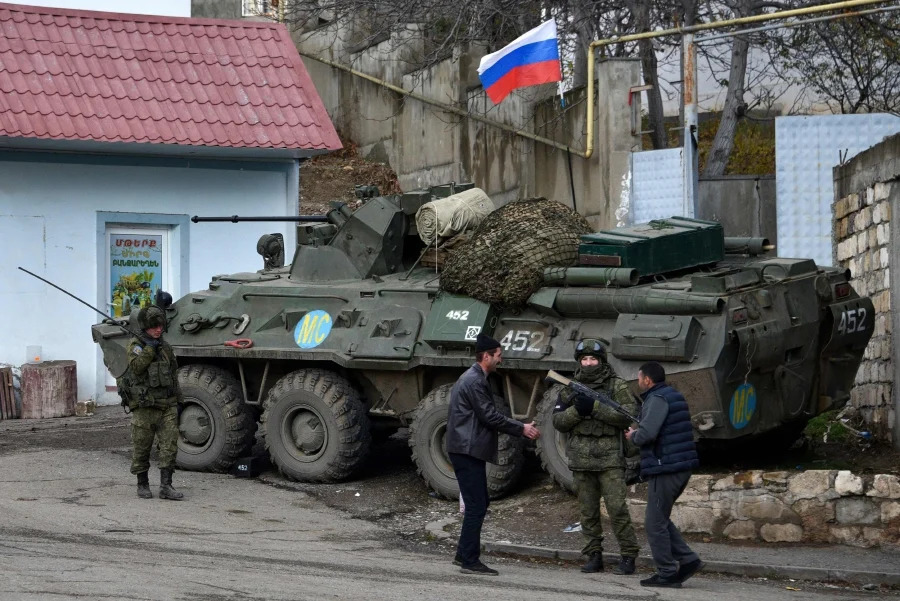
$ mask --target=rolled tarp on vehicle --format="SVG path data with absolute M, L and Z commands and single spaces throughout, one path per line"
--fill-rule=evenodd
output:
M 416 214 L 415 220 L 419 236 L 427 244 L 432 244 L 436 238 L 445 239 L 467 230 L 473 229 L 478 226 L 485 217 L 495 209 L 494 204 L 484 191 L 478 188 L 473 188 L 459 193 L 426 203 L 420 207 Z

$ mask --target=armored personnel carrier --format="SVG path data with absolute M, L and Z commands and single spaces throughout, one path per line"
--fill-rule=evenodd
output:
M 440 290 L 436 270 L 417 266 L 423 247 L 412 218 L 423 203 L 469 187 L 449 185 L 397 196 L 369 198 L 355 213 L 342 206 L 330 212 L 325 222 L 298 225 L 298 245 L 288 266 L 276 238 L 259 240 L 265 267 L 258 272 L 213 276 L 208 289 L 190 293 L 168 307 L 168 339 L 177 353 L 186 405 L 180 417 L 179 465 L 184 469 L 226 471 L 251 448 L 259 426 L 272 461 L 289 479 L 332 483 L 352 476 L 369 458 L 373 434 L 408 425 L 413 458 L 424 481 L 440 494 L 453 499 L 458 490 L 444 442 L 449 392 L 457 377 L 473 363 L 475 336 L 482 331 L 501 341 L 504 361 L 492 381 L 499 407 L 518 420 L 535 420 L 544 434 L 536 447 L 543 466 L 563 486 L 572 487 L 563 440 L 549 423 L 557 391 L 544 382 L 548 369 L 571 374 L 576 341 L 587 336 L 607 341 L 610 363 L 625 380 L 634 380 L 643 361 L 658 360 L 689 401 L 696 438 L 703 442 L 731 445 L 749 440 L 792 441 L 810 417 L 846 402 L 874 323 L 873 303 L 851 289 L 846 271 L 816 265 L 813 260 L 767 257 L 764 240 L 726 238 L 719 223 L 676 218 L 582 236 L 577 266 L 546 269 L 543 286 L 522 306 L 509 310 Z M 509 491 L 523 468 L 523 448 L 520 440 L 501 436 L 500 464 L 489 466 L 489 485 L 493 497 Z M 109 321 L 93 326 L 93 334 L 114 377 L 124 372 L 127 334 Z

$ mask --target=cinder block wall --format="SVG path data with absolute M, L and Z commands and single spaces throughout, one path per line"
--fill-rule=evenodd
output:
M 891 273 L 891 265 L 900 265 L 900 233 L 898 229 L 897 205 L 900 201 L 900 134 L 896 134 L 834 169 L 835 200 L 833 204 L 835 264 L 850 269 L 853 285 L 859 294 L 871 296 L 875 307 L 874 333 L 866 350 L 851 396 L 851 403 L 858 408 L 875 436 L 900 448 L 900 428 L 897 423 L 899 390 L 892 384 L 900 375 L 900 362 L 894 360 L 893 330 L 900 328 L 897 303 L 900 296 Z

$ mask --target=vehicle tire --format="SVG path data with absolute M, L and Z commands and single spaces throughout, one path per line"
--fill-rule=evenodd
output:
M 262 424 L 266 447 L 273 462 L 283 475 L 291 479 L 308 482 L 337 482 L 347 478 L 362 465 L 370 452 L 371 438 L 368 416 L 359 395 L 346 379 L 329 371 L 318 369 L 303 369 L 288 374 L 278 380 L 266 397 L 262 419 Z
M 409 430 L 409 444 L 412 450 L 412 456 L 419 474 L 430 488 L 446 499 L 454 500 L 459 498 L 459 487 L 446 448 L 446 425 L 452 384 L 445 384 L 429 392 L 419 404 Z M 498 440 L 498 464 L 487 463 L 487 475 L 489 498 L 496 499 L 506 495 L 516 484 L 523 470 L 525 459 L 523 451 L 524 439 L 500 433 Z M 498 408 L 508 415 L 508 410 L 498 404 Z
M 185 403 L 180 415 L 178 449 L 176 463 L 181 469 L 200 471 L 227 472 L 239 458 L 248 454 L 253 445 L 257 424 L 250 407 L 244 405 L 240 384 L 234 376 L 225 370 L 214 366 L 197 364 L 183 367 L 178 370 L 178 381 Z
M 539 405 L 536 420 L 536 424 L 543 435 L 536 441 L 537 454 L 540 458 L 542 468 L 561 486 L 570 493 L 574 493 L 574 477 L 568 466 L 566 447 L 568 434 L 560 432 L 553 427 L 552 418 L 557 399 L 562 386 L 554 385 L 545 392 Z

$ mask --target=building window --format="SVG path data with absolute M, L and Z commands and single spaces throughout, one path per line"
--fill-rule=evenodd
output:
M 253 16 L 261 16 L 276 17 L 279 6 L 279 0 L 242 0 L 242 13 L 244 17 Z

